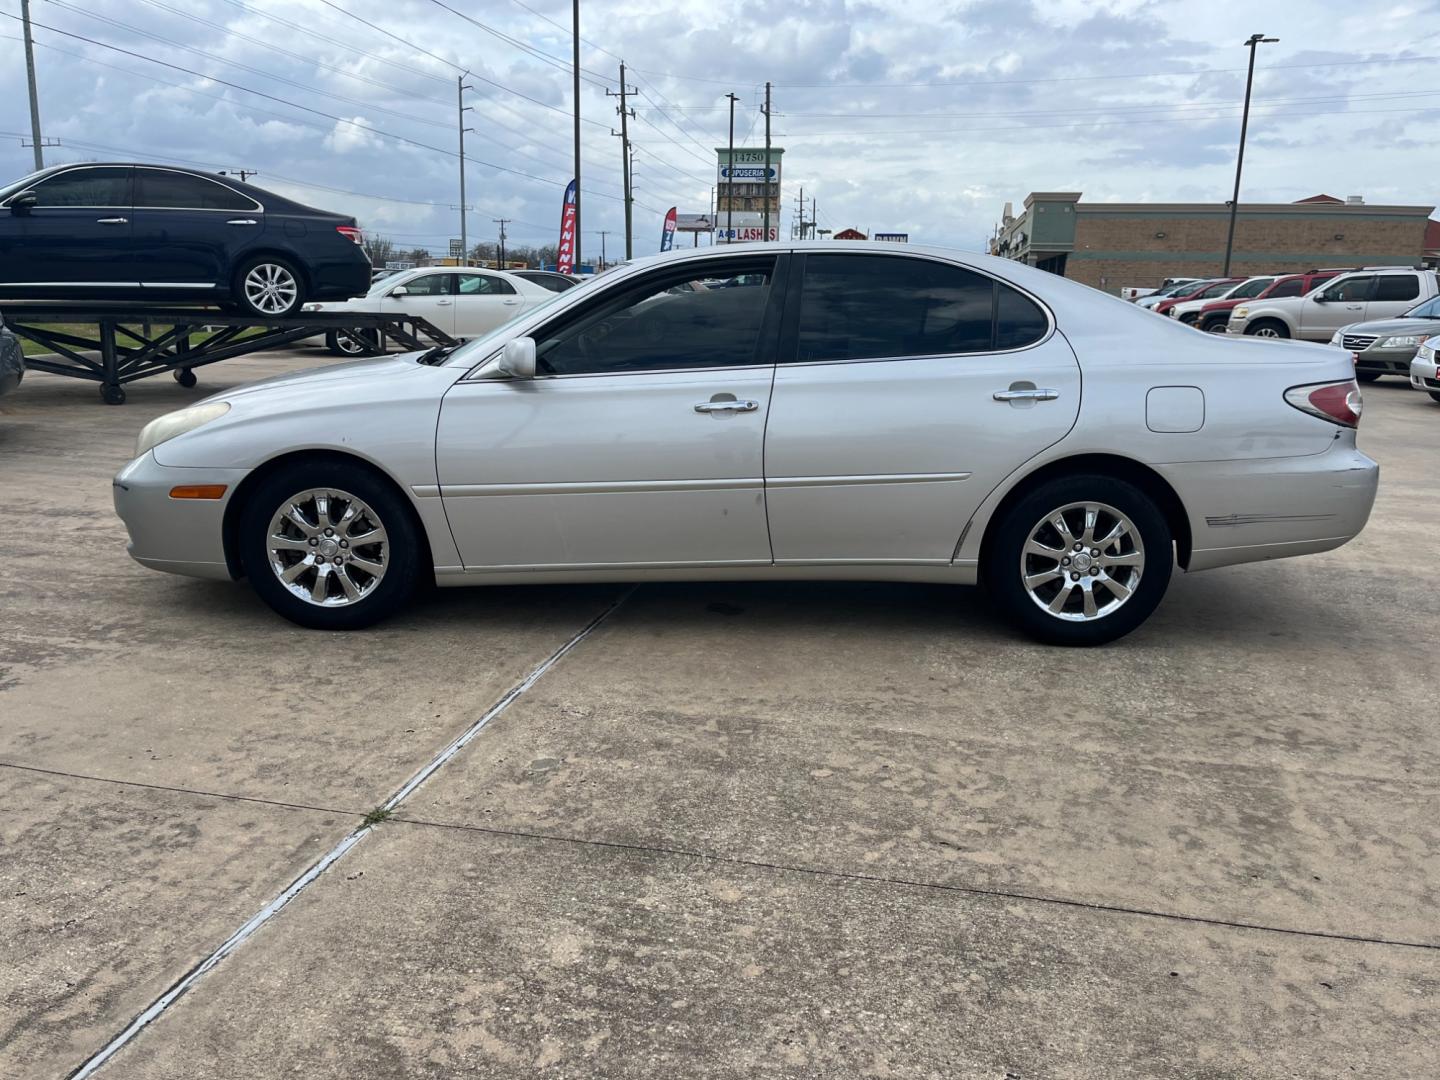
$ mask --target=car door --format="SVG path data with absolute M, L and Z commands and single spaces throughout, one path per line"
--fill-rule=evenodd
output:
M 455 334 L 455 307 L 453 289 L 456 274 L 451 271 L 419 272 L 396 282 L 381 293 L 380 309 L 383 313 L 409 315 L 423 319 L 438 330 L 451 335 Z
M 455 335 L 461 337 L 476 337 L 492 331 L 530 307 L 509 281 L 499 275 L 467 271 L 455 275 L 454 313 L 455 317 Z
M 0 228 L 0 282 L 47 290 L 73 288 L 135 291 L 138 280 L 131 248 L 131 166 L 83 166 L 50 174 L 25 191 L 11 196 L 1 213 L 5 219 Z M 29 192 L 36 196 L 34 206 L 16 206 L 16 201 Z
M 772 556 L 766 525 L 762 456 L 778 328 L 777 255 L 692 260 L 628 277 L 566 308 L 537 330 L 538 378 L 519 380 L 476 378 L 459 381 L 442 401 L 435 457 L 445 509 L 465 568 L 480 571 L 769 565 Z M 722 290 L 678 291 L 691 281 L 736 268 L 758 274 L 754 286 Z
M 1361 274 L 1342 277 L 1310 294 L 1303 302 L 1299 336 L 1313 340 L 1328 340 L 1334 331 L 1345 325 L 1364 321 L 1367 304 L 1374 289 L 1376 278 L 1374 274 Z
M 247 249 L 255 246 L 264 232 L 264 209 L 254 200 L 220 182 L 179 171 L 143 166 L 135 168 L 134 206 L 132 221 L 134 249 L 141 286 L 148 289 L 194 290 L 198 295 L 227 285 Z
M 1070 431 L 1078 412 L 1081 383 L 1077 359 L 1041 304 L 1016 288 L 951 262 L 917 256 L 840 252 L 805 255 L 798 282 L 793 271 L 785 339 L 774 387 L 765 447 L 767 509 L 776 564 L 885 563 L 949 563 L 974 509 L 1007 474 Z
M 1366 304 L 1365 321 L 1398 317 L 1414 307 L 1420 297 L 1420 280 L 1417 273 L 1377 275 L 1374 289 Z

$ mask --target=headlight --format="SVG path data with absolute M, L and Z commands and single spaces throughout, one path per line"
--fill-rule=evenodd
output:
M 1233 310 L 1231 318 L 1237 320 L 1242 320 L 1248 318 L 1249 312 L 1247 307 L 1241 306 Z
M 1417 355 L 1419 359 L 1428 361 L 1434 359 L 1436 355 L 1436 349 L 1428 345 L 1423 345 L 1418 350 Z
M 214 402 L 190 407 L 165 414 L 150 422 L 141 430 L 136 443 L 136 457 L 141 456 L 154 447 L 175 437 L 193 430 L 226 414 L 231 406 L 225 402 Z
M 1416 346 L 1420 344 L 1424 339 L 1416 335 L 1408 336 L 1396 336 L 1388 338 L 1381 344 L 1381 348 L 1396 348 Z
M 1332 336 L 1329 342 L 1330 345 L 1334 346 L 1338 346 L 1342 344 L 1342 334 L 1338 329 Z

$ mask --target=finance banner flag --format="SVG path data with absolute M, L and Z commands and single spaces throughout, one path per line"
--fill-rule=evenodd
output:
M 564 198 L 557 258 L 557 270 L 561 273 L 574 273 L 576 198 L 576 184 L 573 179 L 567 187 Z
M 677 226 L 677 207 L 671 207 L 666 214 L 663 225 L 661 247 L 662 252 L 671 251 Z

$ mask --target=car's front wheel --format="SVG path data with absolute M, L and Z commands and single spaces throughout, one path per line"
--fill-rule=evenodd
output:
M 1291 336 L 1286 324 L 1276 319 L 1261 319 L 1248 326 L 1245 331 L 1246 335 L 1268 338 L 1287 338 Z
M 326 344 L 329 351 L 336 355 L 355 357 L 373 356 L 381 350 L 378 331 L 362 329 L 329 330 L 326 335 Z
M 258 256 L 243 263 L 237 270 L 234 297 L 242 313 L 262 317 L 287 318 L 298 313 L 306 298 L 306 291 L 302 276 L 292 263 L 276 256 Z
M 1031 636 L 1051 644 L 1086 646 L 1108 643 L 1136 629 L 1155 609 L 1166 592 L 1173 567 L 1172 535 L 1164 514 L 1149 496 L 1133 484 L 1111 476 L 1090 474 L 1061 477 L 1044 483 L 1011 506 L 995 526 L 981 570 L 988 594 L 1003 613 Z
M 238 539 L 245 571 L 257 593 L 278 613 L 300 625 L 317 629 L 346 630 L 364 628 L 394 613 L 412 597 L 422 563 L 420 531 L 401 495 L 387 482 L 365 467 L 338 462 L 300 462 L 285 467 L 263 480 L 242 509 Z

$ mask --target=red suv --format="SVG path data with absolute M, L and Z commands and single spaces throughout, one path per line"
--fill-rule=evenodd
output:
M 1206 332 L 1224 334 L 1226 330 L 1231 310 L 1240 304 L 1268 298 L 1292 297 L 1305 295 L 1324 282 L 1346 271 L 1346 267 L 1314 270 L 1299 274 L 1280 276 L 1254 298 L 1217 300 L 1204 306 L 1200 311 L 1193 325 Z
M 1181 303 L 1213 297 L 1218 297 L 1246 279 L 1242 278 L 1221 278 L 1195 282 L 1193 288 L 1170 298 L 1154 306 L 1151 310 L 1160 315 L 1168 315 L 1171 308 Z

